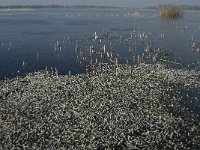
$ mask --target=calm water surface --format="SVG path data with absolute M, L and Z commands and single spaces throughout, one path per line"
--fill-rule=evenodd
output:
M 200 64 L 200 52 L 196 52 L 192 51 L 192 46 L 193 42 L 197 42 L 195 46 L 199 47 L 200 37 L 200 12 L 185 12 L 184 17 L 177 20 L 163 20 L 158 17 L 156 11 L 152 10 L 138 10 L 142 15 L 142 17 L 134 18 L 125 14 L 134 12 L 134 10 L 116 9 L 69 9 L 39 9 L 34 11 L 24 12 L 0 12 L 0 79 L 4 79 L 6 77 L 12 77 L 26 73 L 44 69 L 47 67 L 57 68 L 60 74 L 66 74 L 70 71 L 74 74 L 85 72 L 85 68 L 80 66 L 77 60 L 75 50 L 76 40 L 81 38 L 80 42 L 87 41 L 94 32 L 98 34 L 108 32 L 108 31 L 113 34 L 124 36 L 129 36 L 131 32 L 135 31 L 135 35 L 144 32 L 149 34 L 150 36 L 147 42 L 152 43 L 155 48 L 161 47 L 172 51 L 174 56 L 185 65 L 193 65 L 198 68 Z M 71 40 L 62 50 L 58 57 L 54 51 L 54 44 L 59 41 L 69 36 Z M 128 46 L 124 45 L 115 45 L 115 50 L 120 56 L 127 57 Z M 143 42 L 138 42 L 137 49 L 142 53 L 145 46 Z M 160 35 L 164 33 L 164 37 Z

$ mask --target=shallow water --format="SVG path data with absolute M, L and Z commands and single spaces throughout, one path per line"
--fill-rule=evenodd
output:
M 141 54 L 147 43 L 152 43 L 154 48 L 160 48 L 160 47 L 171 50 L 174 56 L 185 65 L 192 65 L 199 68 L 200 58 L 200 52 L 192 52 L 192 45 L 193 41 L 197 41 L 197 46 L 200 39 L 200 35 L 198 34 L 200 30 L 200 12 L 185 12 L 184 17 L 177 20 L 163 20 L 158 17 L 156 11 L 152 10 L 138 10 L 142 15 L 142 17 L 134 18 L 125 14 L 134 12 L 134 10 L 128 9 L 71 9 L 42 9 L 26 12 L 0 12 L 0 71 L 0 79 L 4 79 L 6 77 L 12 77 L 37 70 L 45 69 L 45 67 L 58 69 L 59 74 L 65 74 L 69 72 L 69 70 L 74 74 L 80 73 L 85 71 L 85 68 L 81 66 L 77 60 L 75 50 L 76 40 L 78 39 L 84 48 L 85 41 L 86 41 L 90 38 L 95 31 L 99 34 L 107 33 L 108 31 L 114 35 L 128 37 L 135 29 L 135 35 L 143 32 L 151 34 L 145 42 L 139 41 L 137 45 L 137 49 Z M 119 42 L 114 47 L 115 51 L 123 58 L 128 58 L 128 45 Z M 66 44 L 58 56 L 54 51 L 54 44 L 69 35 L 71 42 Z M 162 33 L 165 37 L 160 37 Z

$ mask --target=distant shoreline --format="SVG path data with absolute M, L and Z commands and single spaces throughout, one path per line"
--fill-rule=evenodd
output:
M 18 9 L 16 10 L 23 9 L 33 9 L 31 10 L 35 9 L 50 8 L 79 8 L 96 9 L 134 9 L 132 8 L 141 9 L 148 9 L 153 10 L 158 9 L 164 5 L 155 6 L 145 7 L 137 8 L 139 7 L 124 7 L 108 6 L 103 6 L 87 5 L 6 5 L 4 6 L 0 6 L 0 12 L 3 8 L 3 10 L 9 9 L 10 10 Z M 200 6 L 181 5 L 178 5 L 181 9 L 186 10 L 196 11 L 200 11 Z
M 83 5 L 76 5 L 72 6 L 66 5 L 45 5 L 47 6 L 43 5 L 15 5 L 13 6 L 0 6 L 0 10 L 5 9 L 33 9 L 48 8 L 92 8 L 107 9 L 120 9 L 125 7 L 119 7 L 103 6 L 99 6 Z
M 0 12 L 8 12 L 21 11 L 33 11 L 36 9 L 30 8 L 0 8 Z

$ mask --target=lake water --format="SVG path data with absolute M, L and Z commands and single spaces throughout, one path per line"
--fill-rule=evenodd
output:
M 84 67 L 80 65 L 75 52 L 75 47 L 78 41 L 84 46 L 89 43 L 88 39 L 93 36 L 94 32 L 101 34 L 107 33 L 120 37 L 129 37 L 132 31 L 137 36 L 144 32 L 149 37 L 143 41 L 138 41 L 137 50 L 142 53 L 148 42 L 155 48 L 164 48 L 170 50 L 175 58 L 186 66 L 193 67 L 198 69 L 200 65 L 200 52 L 197 51 L 200 46 L 200 12 L 186 11 L 183 18 L 175 20 L 163 20 L 159 18 L 156 10 L 138 10 L 142 17 L 131 17 L 126 14 L 133 13 L 135 10 L 127 9 L 62 9 L 39 9 L 32 11 L 0 12 L 0 79 L 14 77 L 26 73 L 44 69 L 46 68 L 57 68 L 59 74 L 66 74 L 70 71 L 74 74 L 81 73 L 85 71 Z M 115 40 L 114 48 L 116 53 L 121 57 L 128 58 L 128 46 L 122 42 L 117 43 Z M 70 39 L 58 54 L 55 51 L 55 43 L 62 40 L 69 37 Z M 99 46 L 107 45 L 109 43 L 103 43 Z M 120 63 L 125 63 L 122 59 Z

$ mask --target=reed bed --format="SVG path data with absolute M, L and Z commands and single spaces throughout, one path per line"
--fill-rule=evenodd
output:
M 159 12 L 160 17 L 163 18 L 167 18 L 171 19 L 169 18 L 173 19 L 178 18 L 183 16 L 183 11 L 179 6 L 175 5 L 163 5 L 165 6 L 161 6 Z

